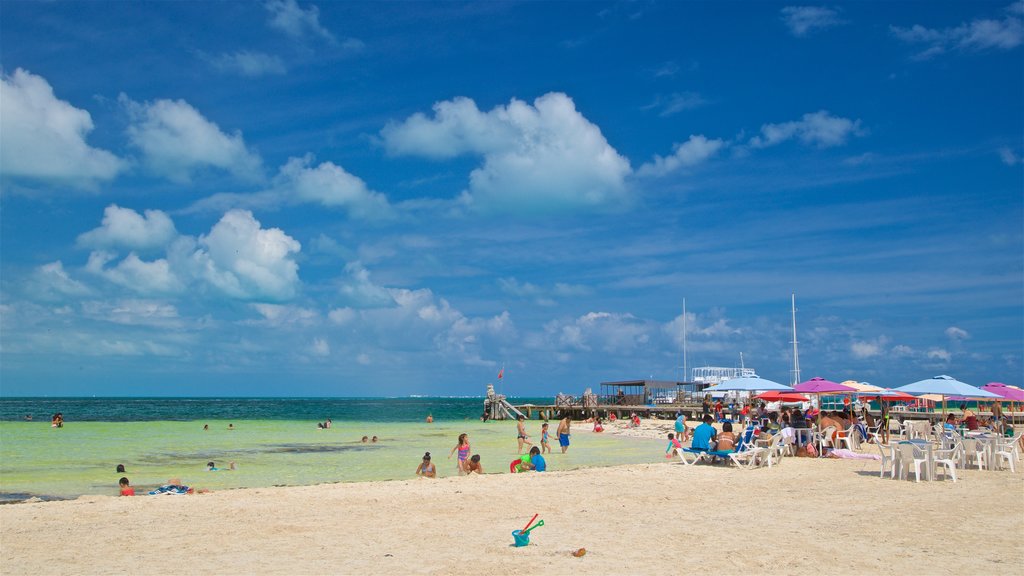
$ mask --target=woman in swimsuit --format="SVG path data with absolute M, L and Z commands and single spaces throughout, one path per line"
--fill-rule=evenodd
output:
M 431 462 L 431 456 L 429 452 L 425 452 L 422 462 L 418 466 L 416 470 L 416 475 L 421 477 L 436 478 L 436 467 Z
M 465 433 L 461 433 L 458 438 L 458 443 L 450 452 L 448 459 L 450 459 L 455 452 L 458 451 L 458 455 L 457 468 L 459 475 L 468 473 L 466 466 L 467 459 L 469 458 L 470 446 L 468 439 L 468 435 Z

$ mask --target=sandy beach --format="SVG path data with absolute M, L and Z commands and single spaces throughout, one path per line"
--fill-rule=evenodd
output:
M 679 462 L 535 473 L 231 490 L 199 495 L 122 498 L 90 496 L 70 501 L 25 503 L 0 507 L 0 571 L 5 574 L 168 574 L 172 573 L 353 574 L 493 574 L 605 573 L 664 574 L 684 571 L 783 574 L 828 572 L 834 574 L 1015 574 L 1024 563 L 1024 473 L 963 470 L 960 483 L 879 480 L 876 461 L 786 458 L 779 467 L 746 471 L 719 465 L 682 466 Z M 530 547 L 513 548 L 511 532 L 523 526 L 537 512 L 546 524 L 532 532 Z M 648 422 L 638 434 L 659 434 L 662 423 Z M 570 555 L 579 548 L 587 549 L 583 558 Z

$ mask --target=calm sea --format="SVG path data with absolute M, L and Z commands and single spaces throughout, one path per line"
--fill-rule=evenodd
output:
M 119 477 L 127 476 L 139 495 L 174 478 L 192 487 L 214 489 L 404 479 L 411 478 L 424 453 L 430 451 L 440 476 L 456 476 L 455 463 L 447 458 L 460 433 L 468 433 L 473 453 L 480 454 L 486 473 L 507 473 L 509 462 L 518 457 L 515 422 L 479 421 L 484 399 L 478 398 L 0 398 L 0 503 L 34 498 L 55 499 L 91 494 L 117 495 Z M 569 452 L 561 455 L 556 443 L 547 459 L 550 470 L 662 461 L 664 442 L 592 433 L 588 427 L 575 427 Z M 235 471 L 207 472 L 204 465 L 212 460 L 219 467 L 235 462 Z M 530 421 L 527 428 L 534 442 L 539 442 L 541 421 Z M 64 413 L 65 427 L 52 429 L 49 416 L 57 412 Z M 549 398 L 519 398 L 514 403 L 549 404 Z M 330 418 L 334 423 L 330 430 L 319 430 L 316 424 Z M 378 442 L 362 442 L 362 436 L 378 436 Z M 127 473 L 116 473 L 116 465 L 124 463 Z M 435 419 L 431 425 L 424 421 L 429 413 Z

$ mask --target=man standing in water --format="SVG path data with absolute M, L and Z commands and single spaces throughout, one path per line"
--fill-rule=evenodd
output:
M 570 443 L 569 441 L 571 420 L 567 415 L 559 423 L 557 431 L 562 453 L 566 453 Z

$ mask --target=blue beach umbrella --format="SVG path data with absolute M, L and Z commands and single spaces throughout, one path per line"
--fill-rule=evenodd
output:
M 959 396 L 975 398 L 999 398 L 999 396 L 980 388 L 957 380 L 947 375 L 940 375 L 893 389 L 893 391 L 915 395 L 934 394 L 943 396 L 943 416 L 946 412 L 946 398 L 950 396 Z
M 975 398 L 999 398 L 999 396 L 981 388 L 959 381 L 947 375 L 940 375 L 932 378 L 926 379 L 893 389 L 896 392 L 902 392 L 913 395 L 936 394 L 944 396 L 959 396 Z

